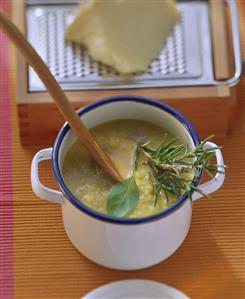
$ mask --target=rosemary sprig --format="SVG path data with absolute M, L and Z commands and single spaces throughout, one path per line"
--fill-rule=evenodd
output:
M 153 204 L 156 205 L 160 197 L 160 193 L 164 194 L 168 206 L 169 204 L 169 195 L 172 195 L 175 199 L 179 198 L 182 194 L 187 193 L 190 199 L 192 199 L 192 192 L 196 191 L 207 197 L 200 189 L 193 184 L 193 177 L 191 174 L 198 173 L 202 170 L 208 175 L 212 177 L 214 172 L 220 166 L 213 163 L 212 160 L 215 154 L 215 150 L 221 147 L 211 148 L 206 147 L 206 143 L 211 140 L 213 136 L 208 137 L 199 144 L 192 150 L 189 150 L 188 144 L 180 144 L 178 138 L 169 139 L 166 133 L 161 143 L 156 149 L 151 145 L 151 141 L 141 145 L 137 145 L 133 159 L 131 176 L 120 182 L 114 184 L 108 194 L 107 201 L 107 210 L 110 215 L 118 217 L 125 217 L 137 206 L 139 199 L 139 190 L 135 178 L 135 174 L 138 164 L 139 151 L 142 150 L 146 157 L 148 158 L 146 163 L 149 165 L 151 171 L 150 174 L 151 175 L 154 187 L 153 198 Z
M 166 133 L 162 142 L 157 148 L 151 147 L 151 140 L 139 147 L 144 153 L 148 159 L 147 164 L 150 166 L 152 174 L 154 187 L 154 192 L 153 199 L 154 205 L 156 205 L 161 191 L 165 194 L 166 200 L 168 204 L 169 193 L 176 198 L 180 197 L 186 191 L 190 199 L 194 190 L 206 196 L 199 188 L 193 185 L 193 179 L 188 179 L 186 174 L 203 170 L 208 176 L 213 177 L 213 172 L 217 170 L 218 165 L 211 162 L 215 154 L 215 150 L 221 147 L 212 148 L 208 148 L 205 146 L 207 142 L 211 140 L 214 136 L 210 136 L 197 145 L 194 149 L 190 151 L 187 144 L 177 144 L 178 138 L 175 138 L 168 140 Z

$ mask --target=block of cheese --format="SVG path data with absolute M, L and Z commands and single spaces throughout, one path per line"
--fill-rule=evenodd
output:
M 66 30 L 65 35 L 65 39 L 85 45 L 88 49 L 91 56 L 95 59 L 115 68 L 119 73 L 126 74 L 134 72 L 138 72 L 146 70 L 152 60 L 157 57 L 163 47 L 169 33 L 179 17 L 179 12 L 173 0 L 90 0 L 81 4 L 73 21 Z

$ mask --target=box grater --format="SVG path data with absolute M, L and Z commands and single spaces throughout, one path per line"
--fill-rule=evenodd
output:
M 172 104 L 179 110 L 177 100 L 192 98 L 201 98 L 203 93 L 207 99 L 222 97 L 231 99 L 231 91 L 230 87 L 235 85 L 239 80 L 242 69 L 238 25 L 237 14 L 235 2 L 231 0 L 221 1 L 212 0 L 208 1 L 176 1 L 181 15 L 180 20 L 169 35 L 167 41 L 158 58 L 153 61 L 145 73 L 137 74 L 130 76 L 121 76 L 113 69 L 92 59 L 84 47 L 64 40 L 64 30 L 73 19 L 74 11 L 77 5 L 77 1 L 65 0 L 29 0 L 14 2 L 14 12 L 15 20 L 28 39 L 49 67 L 55 77 L 76 107 L 88 102 L 105 96 L 119 94 L 137 94 L 149 96 L 168 101 L 174 99 Z M 19 103 L 20 127 L 23 128 L 23 114 L 24 118 L 25 136 L 27 136 L 28 118 L 32 112 L 26 105 L 47 103 L 53 105 L 42 83 L 32 68 L 27 66 L 18 53 L 17 70 L 17 102 Z M 219 26 L 220 22 L 230 23 L 230 35 L 222 41 L 220 37 Z M 221 67 L 221 75 L 215 70 L 219 56 L 224 57 Z M 218 1 L 223 4 L 223 15 L 216 7 L 216 15 L 213 14 Z M 217 37 L 221 43 L 219 52 L 214 49 L 218 47 Z M 228 53 L 219 54 L 228 49 L 230 44 L 232 50 Z M 57 123 L 52 129 L 51 136 L 57 129 Z M 222 21 L 222 17 L 226 19 Z M 55 110 L 54 106 L 51 110 Z

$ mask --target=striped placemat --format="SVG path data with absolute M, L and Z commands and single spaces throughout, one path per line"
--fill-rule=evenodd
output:
M 31 159 L 38 148 L 33 147 L 23 148 L 19 141 L 16 108 L 15 103 L 14 66 L 15 58 L 13 49 L 9 44 L 6 37 L 0 31 L 0 299 L 26 299 L 57 298 L 71 299 L 79 298 L 87 292 L 98 286 L 115 280 L 135 278 L 152 279 L 171 285 L 179 289 L 194 299 L 245 299 L 245 165 L 245 108 L 245 80 L 244 76 L 238 88 L 240 104 L 237 129 L 228 138 L 216 141 L 225 146 L 223 151 L 226 163 L 229 167 L 225 183 L 221 190 L 216 193 L 211 200 L 203 199 L 194 204 L 194 211 L 191 229 L 185 242 L 177 252 L 164 262 L 152 268 L 141 271 L 126 272 L 110 270 L 93 264 L 77 252 L 71 244 L 66 235 L 63 228 L 60 207 L 37 198 L 31 191 L 29 174 Z M 44 162 L 41 168 L 43 183 L 56 188 L 51 172 L 49 163 Z M 9 0 L 0 0 L 0 6 L 9 12 Z M 239 1 L 240 10 L 243 2 Z M 242 28 L 244 34 L 244 22 Z

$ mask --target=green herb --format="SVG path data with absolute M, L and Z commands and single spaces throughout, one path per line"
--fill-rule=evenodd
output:
M 189 149 L 187 144 L 178 144 L 178 138 L 169 139 L 166 133 L 161 144 L 156 148 L 151 146 L 151 141 L 141 145 L 138 145 L 135 151 L 132 174 L 130 177 L 113 185 L 108 195 L 107 202 L 107 210 L 109 214 L 118 217 L 123 217 L 135 209 L 139 200 L 139 191 L 135 179 L 135 173 L 137 165 L 139 150 L 142 150 L 145 155 L 148 159 L 147 163 L 150 167 L 151 171 L 151 175 L 154 187 L 153 198 L 153 203 L 155 207 L 160 197 L 161 198 L 160 194 L 164 195 L 167 205 L 169 204 L 169 195 L 173 195 L 176 199 L 186 192 L 191 200 L 193 191 L 196 191 L 207 197 L 200 189 L 193 184 L 193 178 L 188 179 L 186 174 L 190 175 L 192 173 L 199 174 L 202 170 L 208 175 L 213 177 L 213 173 L 220 166 L 213 163 L 212 159 L 215 155 L 215 150 L 221 147 L 211 148 L 206 147 L 206 143 L 211 140 L 213 136 L 207 138 L 199 144 L 192 150 Z
M 186 191 L 190 199 L 194 190 L 204 195 L 200 189 L 193 185 L 192 180 L 186 178 L 185 173 L 189 173 L 192 171 L 199 172 L 203 169 L 209 176 L 213 177 L 213 172 L 217 170 L 218 165 L 212 163 L 211 161 L 215 154 L 215 150 L 221 147 L 212 148 L 208 148 L 205 146 L 207 142 L 211 140 L 213 136 L 209 137 L 196 146 L 193 150 L 189 151 L 187 144 L 177 144 L 178 138 L 167 140 L 167 135 L 165 135 L 161 144 L 156 148 L 151 147 L 151 141 L 149 141 L 140 147 L 148 158 L 147 164 L 150 166 L 152 172 L 154 188 L 153 202 L 156 206 L 161 190 L 164 194 L 168 203 L 168 195 L 171 194 L 176 198 L 180 197 Z
M 107 199 L 107 210 L 110 215 L 117 217 L 124 217 L 130 212 L 137 206 L 139 198 L 139 192 L 135 179 L 135 171 L 137 167 L 138 153 L 138 146 L 135 151 L 134 159 L 133 164 L 133 168 L 132 175 L 128 178 L 124 180 L 113 185 L 109 192 Z

